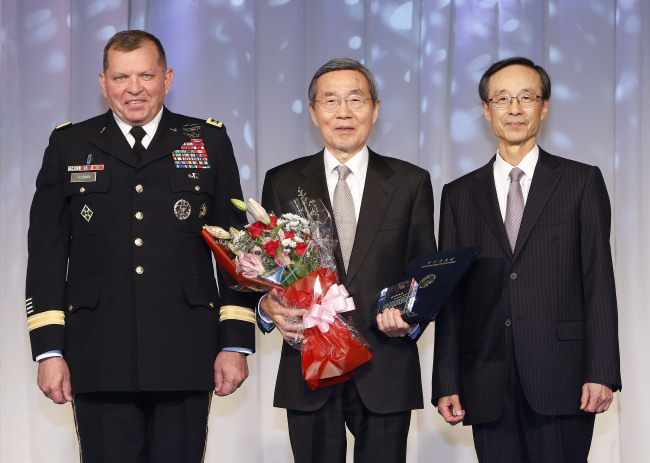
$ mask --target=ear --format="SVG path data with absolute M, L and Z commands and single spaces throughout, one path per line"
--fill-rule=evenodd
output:
M 542 120 L 545 118 L 548 113 L 550 101 L 548 98 L 547 100 L 543 100 L 540 120 Z
M 165 78 L 165 95 L 167 95 L 170 89 L 173 80 L 174 74 L 173 70 L 172 68 L 168 68 L 165 72 L 164 74 Z
M 491 118 L 491 114 L 488 103 L 482 102 L 482 107 L 484 115 L 485 118 L 490 122 L 492 122 Z
M 107 98 L 106 81 L 106 77 L 104 73 L 105 72 L 100 72 L 98 76 L 99 78 L 99 82 L 102 89 L 103 94 L 105 98 Z
M 310 112 L 311 118 L 316 127 L 320 128 L 318 118 L 316 114 L 315 110 L 312 105 L 310 101 L 309 104 L 308 104 Z
M 372 119 L 372 123 L 373 125 L 376 121 L 378 117 L 380 102 L 382 101 L 379 99 L 377 99 L 374 105 L 373 110 Z

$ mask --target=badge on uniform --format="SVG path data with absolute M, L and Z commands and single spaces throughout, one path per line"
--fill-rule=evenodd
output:
M 200 219 L 204 218 L 207 214 L 207 206 L 204 202 L 200 207 L 198 216 Z
M 88 222 L 90 222 L 91 219 L 93 214 L 95 214 L 93 212 L 88 205 L 85 204 L 81 212 L 82 217 Z
M 200 136 L 201 132 L 201 125 L 194 123 L 190 123 L 192 124 L 187 124 L 183 125 L 182 129 L 185 136 L 192 138 L 197 138 Z
M 193 138 L 189 141 L 184 143 L 181 148 L 172 152 L 173 160 L 176 168 L 210 168 L 205 148 L 202 139 L 198 138 Z
M 185 220 L 190 216 L 191 212 L 191 208 L 190 204 L 187 200 L 181 199 L 174 204 L 174 213 L 176 217 L 180 220 Z

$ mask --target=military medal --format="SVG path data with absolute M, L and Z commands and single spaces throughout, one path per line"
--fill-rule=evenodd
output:
M 88 205 L 85 204 L 81 212 L 82 217 L 88 222 L 90 222 L 93 212 Z
M 104 170 L 104 165 L 102 164 L 94 164 L 92 165 L 68 166 L 67 168 L 68 172 L 87 171 L 98 171 Z
M 202 219 L 203 218 L 207 215 L 207 207 L 205 203 L 202 203 L 200 207 L 198 217 Z
M 190 215 L 191 211 L 191 207 L 189 202 L 183 199 L 179 199 L 174 205 L 174 214 L 179 220 L 183 220 L 187 219 Z
M 184 143 L 181 148 L 172 152 L 172 157 L 176 168 L 210 168 L 206 151 L 202 139 L 198 138 L 191 138 L 190 141 Z

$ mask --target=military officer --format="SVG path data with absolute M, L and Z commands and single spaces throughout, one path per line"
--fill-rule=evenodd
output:
M 66 124 L 53 131 L 36 182 L 28 236 L 29 257 L 26 286 L 27 317 L 33 355 L 38 364 L 38 386 L 55 404 L 72 401 L 83 462 L 202 462 L 212 390 L 221 397 L 234 392 L 249 375 L 245 356 L 254 350 L 255 314 L 241 294 L 229 290 L 219 275 L 216 283 L 210 252 L 200 234 L 202 224 L 240 224 L 246 220 L 228 201 L 242 196 L 233 150 L 223 123 L 174 114 L 162 105 L 174 78 L 160 41 L 148 32 L 134 30 L 119 32 L 107 42 L 99 82 L 110 109 L 107 113 L 76 124 Z

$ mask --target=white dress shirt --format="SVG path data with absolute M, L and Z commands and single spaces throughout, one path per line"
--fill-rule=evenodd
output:
M 349 168 L 351 172 L 346 179 L 346 181 L 351 192 L 354 204 L 356 219 L 358 223 L 368 165 L 369 155 L 368 147 L 365 144 L 361 151 L 356 154 L 344 164 Z M 342 164 L 325 148 L 324 153 L 324 157 L 325 171 L 330 203 L 333 204 L 333 197 L 336 185 L 338 181 L 338 174 L 337 167 Z
M 503 159 L 498 151 L 496 157 L 493 170 L 497 196 L 502 217 L 505 222 L 507 200 L 507 196 L 510 184 L 510 179 L 509 174 L 513 167 L 519 167 L 524 173 L 520 179 L 520 183 L 522 190 L 525 206 L 527 199 L 534 172 L 539 156 L 539 148 L 536 144 L 533 149 L 527 154 L 517 166 L 512 166 Z
M 147 149 L 155 134 L 163 113 L 162 107 L 158 114 L 148 123 L 142 126 L 146 133 L 142 140 L 142 145 Z M 120 119 L 114 112 L 113 115 L 120 129 L 125 136 L 132 149 L 136 141 L 130 133 L 130 131 L 133 126 L 128 124 Z

